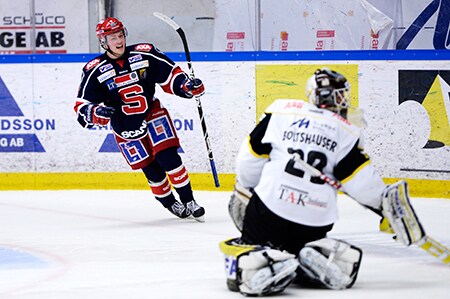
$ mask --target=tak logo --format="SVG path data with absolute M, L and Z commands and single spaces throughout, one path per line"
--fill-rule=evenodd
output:
M 34 132 L 44 130 L 55 130 L 55 120 L 47 119 L 41 119 L 34 117 L 30 118 L 26 118 L 0 76 L 0 152 L 45 152 L 45 150 L 36 135 L 37 134 L 27 132 Z
M 289 186 L 283 185 L 281 185 L 279 191 L 278 199 L 284 202 L 289 203 L 296 205 L 306 206 L 305 205 L 305 200 L 309 200 L 309 196 L 307 192 L 302 190 L 297 189 Z
M 398 41 L 396 45 L 396 49 L 406 49 L 422 28 L 424 28 L 429 19 L 437 12 L 438 13 L 433 40 L 433 45 L 435 49 L 450 49 L 450 32 L 449 30 L 450 16 L 449 12 L 450 8 L 450 0 L 433 0 L 417 17 L 414 21 Z

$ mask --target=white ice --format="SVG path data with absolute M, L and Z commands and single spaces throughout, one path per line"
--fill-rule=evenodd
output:
M 155 201 L 149 191 L 0 191 L 0 298 L 40 298 L 44 299 L 89 298 L 127 299 L 156 298 L 197 299 L 244 298 L 238 293 L 231 293 L 226 288 L 222 254 L 217 243 L 225 239 L 238 236 L 238 232 L 230 220 L 227 210 L 229 192 L 217 192 L 195 191 L 197 201 L 205 207 L 207 212 L 205 223 L 198 223 L 193 220 L 177 219 Z M 334 227 L 331 236 L 344 239 L 362 248 L 364 253 L 358 280 L 352 289 L 340 291 L 310 289 L 291 286 L 281 295 L 269 298 L 359 298 L 370 299 L 409 298 L 450 298 L 450 268 L 420 248 L 414 247 L 407 248 L 393 240 L 391 236 L 378 231 L 378 217 L 346 197 L 340 196 L 339 204 L 341 218 Z M 450 243 L 450 201 L 445 199 L 413 198 L 412 202 L 428 234 L 448 247 Z

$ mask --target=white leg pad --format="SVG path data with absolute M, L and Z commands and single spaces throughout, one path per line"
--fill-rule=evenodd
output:
M 272 294 L 282 292 L 296 276 L 296 270 L 299 265 L 299 263 L 295 256 L 286 252 L 273 249 L 266 249 L 258 251 L 250 252 L 249 254 L 240 257 L 238 263 L 239 270 L 241 271 L 240 283 L 239 288 L 241 293 L 251 295 Z
M 311 279 L 318 281 L 330 289 L 341 289 L 350 288 L 356 280 L 357 275 L 362 256 L 362 251 L 358 248 L 343 241 L 325 238 L 312 242 L 308 243 L 301 250 L 299 255 L 300 267 Z

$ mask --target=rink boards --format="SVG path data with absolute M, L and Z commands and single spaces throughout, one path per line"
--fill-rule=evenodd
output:
M 400 178 L 410 181 L 413 196 L 450 198 L 450 149 L 450 98 L 450 70 L 447 62 L 450 56 L 446 51 L 368 51 L 280 52 L 224 52 L 192 53 L 196 76 L 204 81 L 206 93 L 202 98 L 203 109 L 221 185 L 221 190 L 230 190 L 234 182 L 234 163 L 241 141 L 254 126 L 267 105 L 277 98 L 304 98 L 304 82 L 316 68 L 327 66 L 344 74 L 353 88 L 351 105 L 363 109 L 367 125 L 363 130 L 365 148 L 379 172 L 388 183 Z M 95 56 L 91 54 L 70 54 L 66 55 L 30 55 L 0 56 L 0 189 L 148 189 L 144 176 L 138 171 L 131 171 L 116 146 L 110 128 L 87 130 L 78 125 L 73 108 L 83 65 Z M 194 188 L 201 190 L 215 190 L 195 102 L 168 95 L 157 89 L 157 95 L 170 112 L 182 144 L 180 153 L 190 173 Z M 183 53 L 167 53 L 187 71 Z

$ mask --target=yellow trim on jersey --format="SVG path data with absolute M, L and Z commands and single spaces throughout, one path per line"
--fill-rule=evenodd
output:
M 370 160 L 367 160 L 367 161 L 360 165 L 351 175 L 346 178 L 342 180 L 341 181 L 342 185 L 343 184 L 347 182 L 353 178 L 359 171 L 365 167 L 370 164 Z
M 269 158 L 269 155 L 268 154 L 264 154 L 260 155 L 255 152 L 252 147 L 250 140 L 250 136 L 247 137 L 247 142 L 248 148 L 250 152 L 254 157 L 259 158 Z

